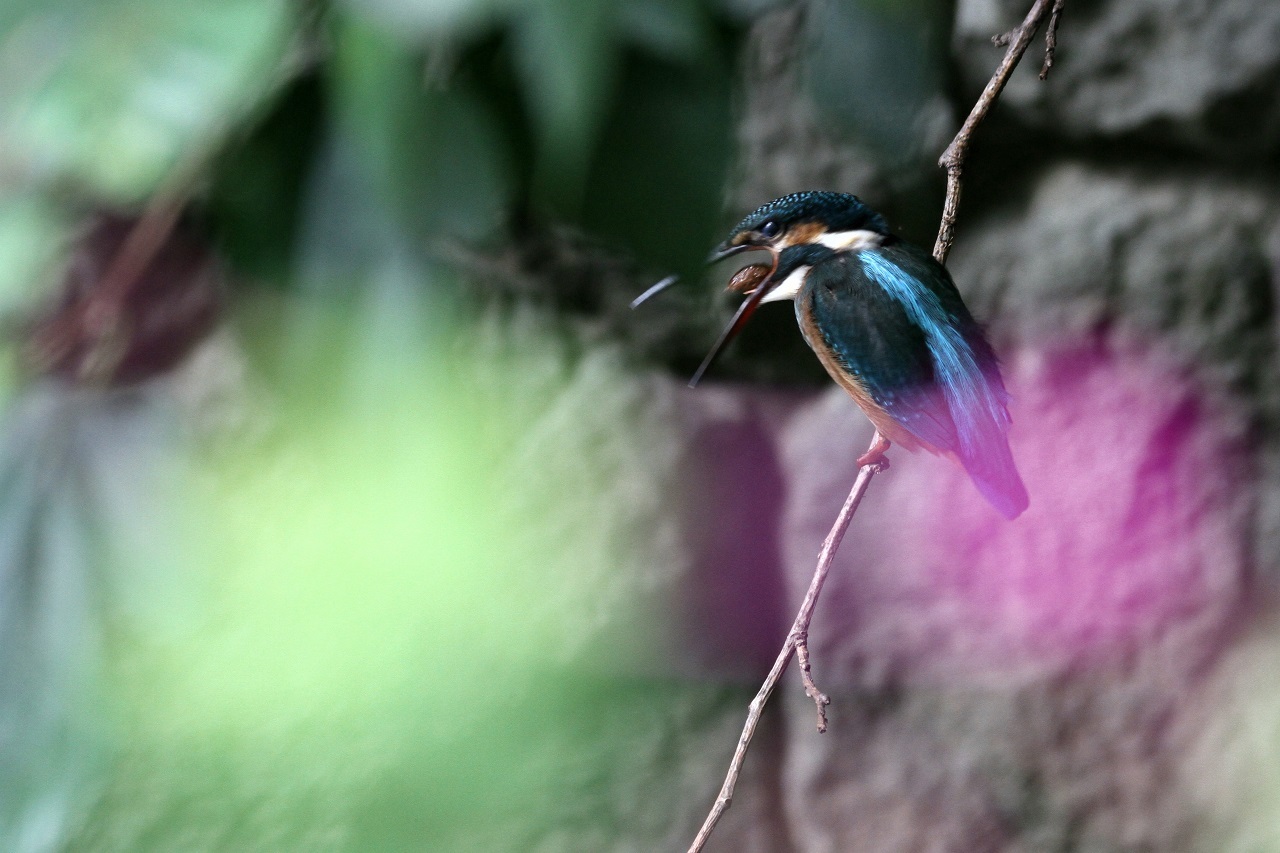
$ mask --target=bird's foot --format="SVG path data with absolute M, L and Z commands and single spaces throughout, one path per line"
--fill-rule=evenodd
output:
M 857 467 L 876 467 L 882 470 L 889 467 L 889 461 L 884 454 L 884 450 L 876 450 L 865 453 L 858 457 L 857 462 Z
M 858 468 L 871 466 L 876 467 L 879 472 L 889 468 L 889 461 L 884 454 L 891 447 L 891 443 L 877 432 L 875 436 L 871 447 L 857 459 Z

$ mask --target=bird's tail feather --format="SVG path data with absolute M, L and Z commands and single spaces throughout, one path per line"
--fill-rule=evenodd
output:
M 1006 437 L 1002 434 L 990 438 L 982 447 L 980 453 L 961 457 L 961 461 L 981 494 L 1006 518 L 1012 520 L 1022 513 L 1028 506 L 1029 498 L 1026 488 L 1017 470 Z

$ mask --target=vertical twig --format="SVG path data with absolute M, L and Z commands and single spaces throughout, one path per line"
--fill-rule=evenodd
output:
M 985 117 L 1006 84 L 1012 72 L 1024 54 L 1051 5 L 1051 0 L 1036 0 L 1024 21 L 1017 28 L 993 40 L 998 46 L 1009 44 L 1006 54 L 957 134 L 939 159 L 939 165 L 947 171 L 947 188 L 942 220 L 933 253 L 938 262 L 944 264 L 954 241 L 954 230 L 960 198 L 962 169 L 975 128 Z M 1056 25 L 1051 23 L 1049 40 L 1046 51 L 1046 74 L 1050 51 L 1056 47 Z M 1060 13 L 1065 0 L 1056 0 L 1053 4 L 1055 22 Z
M 765 705 L 798 648 L 804 648 L 802 660 L 807 665 L 807 634 L 812 615 L 836 552 L 851 520 L 875 473 L 887 468 L 887 462 L 883 459 L 863 465 L 833 527 L 824 541 L 812 580 L 786 640 L 773 666 L 757 694 L 750 704 L 747 718 L 718 797 L 689 849 L 689 853 L 701 851 L 715 826 L 730 804 L 742 764 Z M 824 706 L 828 700 L 813 684 L 811 678 L 806 678 L 806 688 L 812 688 L 821 723 L 825 724 Z M 875 448 L 879 437 L 878 433 L 871 447 Z

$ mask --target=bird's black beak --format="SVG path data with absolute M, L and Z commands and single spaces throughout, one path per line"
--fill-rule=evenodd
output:
M 762 247 L 748 244 L 729 246 L 722 245 L 713 250 L 707 259 L 706 264 L 711 265 L 738 254 L 748 251 L 762 249 Z
M 664 278 L 649 288 L 631 301 L 630 308 L 635 309 L 649 300 L 663 292 L 678 282 L 678 276 L 672 275 Z M 726 247 L 722 245 L 712 252 L 708 257 L 706 263 L 710 265 L 743 252 L 761 248 L 757 246 L 741 245 Z
M 776 286 L 773 275 L 777 264 L 777 257 L 775 253 L 772 268 L 759 266 L 755 269 L 769 270 L 754 286 L 747 297 L 739 306 L 733 317 L 719 337 L 687 385 L 691 388 L 696 387 L 701 378 L 712 365 L 730 341 L 740 332 L 765 296 Z M 761 247 L 749 245 L 718 249 L 711 257 L 712 262 Z
M 634 310 L 651 298 L 663 292 L 678 282 L 679 278 L 675 275 L 671 275 L 664 278 L 655 284 L 631 301 L 630 308 Z
M 775 252 L 773 266 L 769 268 L 757 265 L 757 269 L 770 269 L 768 273 L 759 278 L 745 300 L 739 306 L 732 319 L 720 336 L 689 382 L 689 387 L 695 387 L 726 346 L 742 329 L 764 297 L 775 285 L 772 269 L 776 269 L 777 256 Z M 707 258 L 707 265 L 715 263 L 745 252 L 764 249 L 765 247 L 747 244 L 717 247 Z M 672 275 L 661 280 L 631 301 L 630 306 L 633 310 L 677 283 L 679 277 Z

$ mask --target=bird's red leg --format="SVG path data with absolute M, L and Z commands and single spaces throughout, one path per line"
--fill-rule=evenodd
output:
M 872 465 L 888 467 L 888 461 L 883 454 L 891 447 L 891 442 L 880 434 L 877 429 L 874 436 L 872 446 L 856 460 L 859 468 Z

